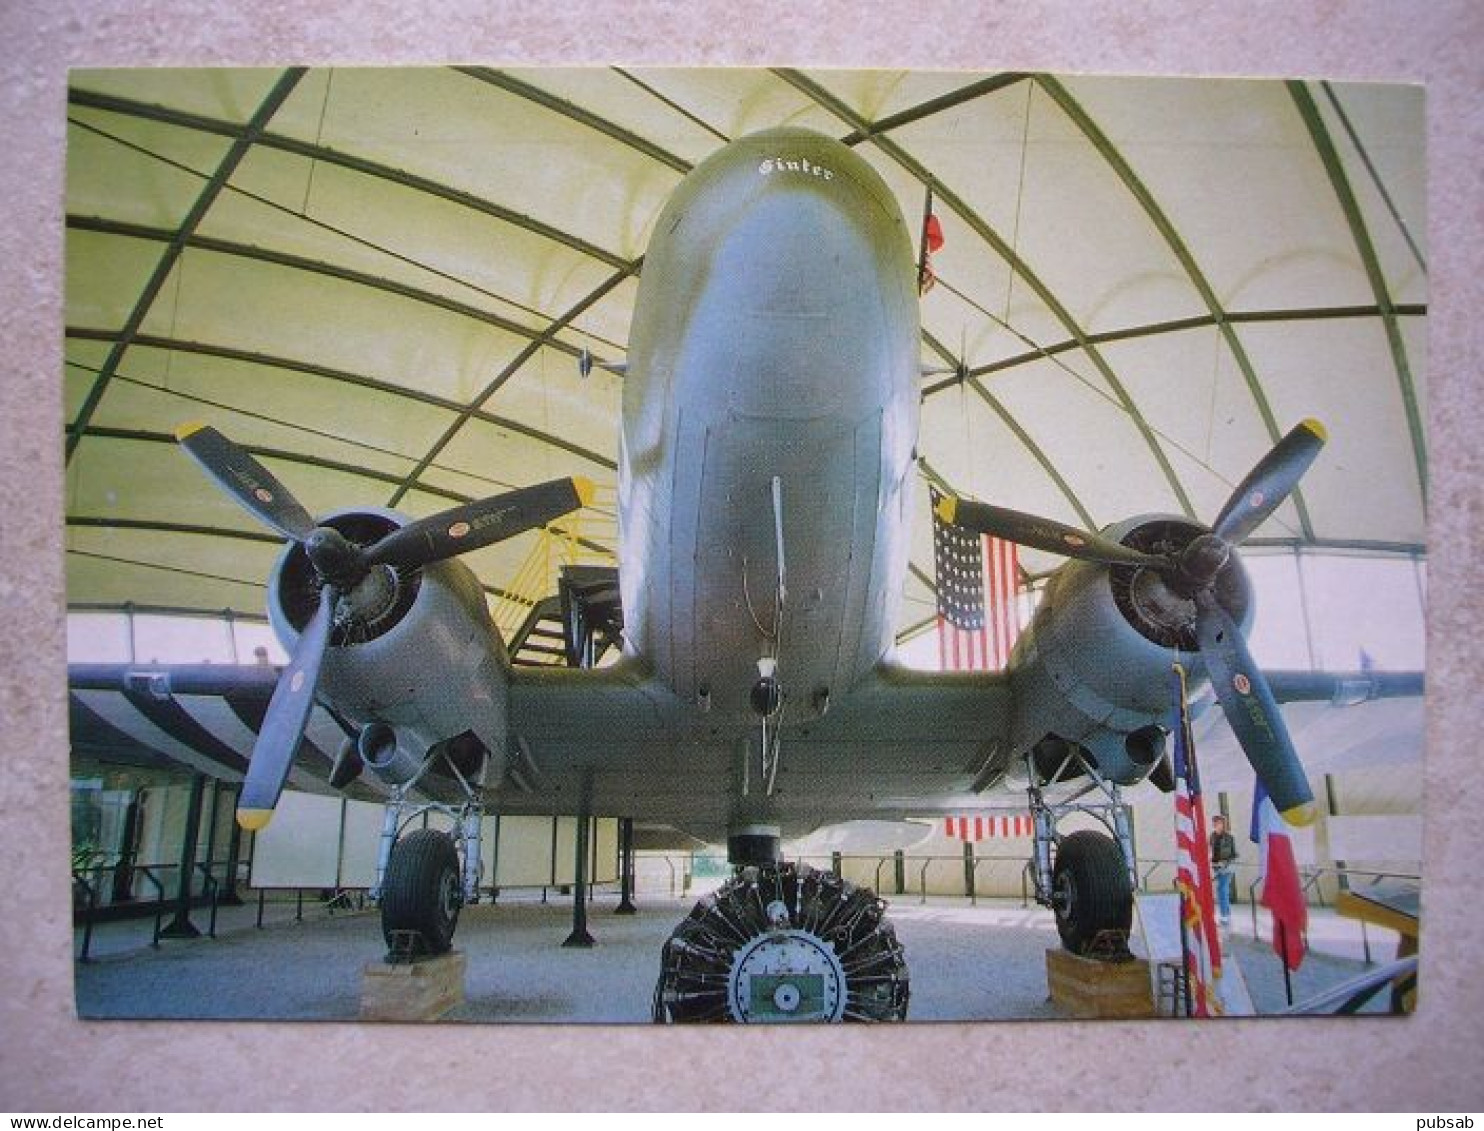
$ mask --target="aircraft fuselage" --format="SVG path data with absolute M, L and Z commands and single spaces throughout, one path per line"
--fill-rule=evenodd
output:
M 876 172 L 843 144 L 811 132 L 781 129 L 742 138 L 698 166 L 678 188 L 660 216 L 648 250 L 634 316 L 623 403 L 620 461 L 621 571 L 628 646 L 678 698 L 710 712 L 715 721 L 753 719 L 747 700 L 763 656 L 775 657 L 789 721 L 803 721 L 843 695 L 889 648 L 905 566 L 912 463 L 917 430 L 919 325 L 911 240 L 895 200 Z

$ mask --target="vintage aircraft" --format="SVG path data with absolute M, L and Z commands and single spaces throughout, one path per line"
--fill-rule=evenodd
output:
M 249 453 L 206 425 L 183 426 L 178 440 L 231 497 L 289 540 L 270 581 L 270 618 L 293 658 L 277 682 L 248 768 L 237 817 L 250 830 L 271 818 L 316 700 L 342 720 L 347 734 L 330 780 L 341 789 L 365 774 L 391 785 L 377 884 L 386 935 L 413 931 L 430 951 L 448 949 L 461 904 L 479 898 L 481 813 L 604 813 L 666 823 L 711 842 L 725 838 L 738 876 L 680 926 L 665 948 L 655 1013 L 666 1020 L 903 1018 L 909 993 L 905 959 L 873 893 L 780 860 L 780 840 L 843 819 L 908 817 L 968 803 L 1013 774 L 1025 773 L 1036 827 L 1035 883 L 1070 948 L 1129 926 L 1131 854 L 1117 790 L 1167 773 L 1171 661 L 1185 661 L 1196 693 L 1209 684 L 1252 765 L 1290 821 L 1311 820 L 1314 800 L 1277 705 L 1281 701 L 1419 693 L 1420 679 L 1263 674 L 1247 652 L 1252 590 L 1235 549 L 1282 504 L 1325 443 L 1322 426 L 1304 420 L 1258 462 L 1208 528 L 1183 517 L 1143 515 L 1096 533 L 959 498 L 940 502 L 943 520 L 1073 559 L 1054 575 L 1005 672 L 927 673 L 897 666 L 892 645 L 914 499 L 920 386 L 918 289 L 911 233 L 887 186 L 863 159 L 830 137 L 781 128 L 731 142 L 685 177 L 658 219 L 646 257 L 624 373 L 619 475 L 622 658 L 604 668 L 513 668 L 475 577 L 455 556 L 554 520 L 591 497 L 584 480 L 556 480 L 414 521 L 381 509 L 349 509 L 314 520 Z M 1103 791 L 1109 833 L 1062 836 L 1041 787 L 1079 776 Z M 170 695 L 168 669 L 74 669 L 74 687 L 145 678 Z M 226 694 L 263 674 L 224 668 L 195 678 L 191 691 Z M 454 832 L 403 829 L 424 804 L 438 804 L 454 819 Z

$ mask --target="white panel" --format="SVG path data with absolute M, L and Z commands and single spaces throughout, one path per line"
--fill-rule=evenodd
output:
M 66 205 L 69 215 L 98 216 L 155 227 L 176 228 L 196 202 L 231 143 L 228 138 L 74 106 L 69 108 L 69 118 L 87 125 L 68 124 L 68 176 Z M 195 171 L 199 176 L 166 162 L 173 162 Z
M 337 883 L 341 824 L 341 798 L 285 791 L 269 825 L 254 835 L 250 886 L 265 888 L 307 887 L 333 887 Z
M 1369 304 L 1375 301 L 1327 175 L 1285 84 L 1261 81 L 1088 78 L 1067 79 L 1066 85 L 1136 172 L 1190 251 L 1225 310 L 1249 310 Z
M 226 635 L 225 624 L 221 619 L 137 614 L 133 619 L 135 646 L 139 657 L 174 663 L 231 662 L 230 643 Z
M 575 817 L 558 817 L 555 845 L 554 882 L 563 886 L 575 882 L 576 864 L 576 843 L 577 821 Z
M 530 101 L 463 74 L 441 69 L 337 69 L 322 121 L 311 130 L 327 146 L 353 152 L 484 197 L 518 203 L 519 210 L 628 258 L 641 254 L 650 222 L 679 176 L 672 168 Z
M 69 662 L 127 662 L 131 657 L 128 617 L 120 613 L 69 613 L 67 617 L 67 657 Z
M 94 419 L 99 425 L 167 432 L 183 422 L 204 419 L 244 445 L 308 452 L 316 457 L 402 476 L 454 419 L 453 411 L 398 395 L 269 365 L 136 346 L 131 348 L 118 372 L 131 383 L 113 382 Z
M 115 329 L 124 325 L 142 290 L 161 260 L 166 244 L 153 241 L 132 239 L 79 230 L 69 230 L 65 242 L 65 316 L 67 325 L 73 327 Z M 162 288 L 161 294 L 172 294 L 175 286 L 173 272 Z
M 1153 453 L 1130 414 L 1110 391 L 1091 361 L 1081 353 L 1068 353 L 1058 360 L 1064 364 L 1041 361 L 999 375 L 991 387 L 1029 435 L 1061 473 L 1100 527 L 1144 512 L 1177 512 L 1181 509 Z
M 618 856 L 618 820 L 614 818 L 597 818 L 594 823 L 594 834 L 593 839 L 594 849 L 592 883 L 608 883 L 615 882 L 619 879 Z
M 1274 443 L 1258 412 L 1257 402 L 1220 331 L 1215 326 L 1182 332 L 1157 334 L 1103 345 L 1100 350 L 1156 434 L 1190 497 L 1198 518 L 1211 523 L 1236 485 Z M 1280 436 L 1296 423 L 1297 419 L 1277 422 Z M 1138 500 L 1130 499 L 1134 512 L 1144 508 Z
M 342 857 L 340 865 L 340 887 L 370 887 L 374 882 L 383 819 L 384 807 L 376 803 L 350 800 L 346 802 Z
M 70 73 L 70 84 L 81 89 L 116 95 L 145 103 L 153 103 L 242 124 L 249 120 L 283 72 L 279 69 L 259 68 L 141 68 L 77 70 Z
M 1328 444 L 1302 482 L 1316 536 L 1421 543 L 1425 534 L 1416 468 L 1396 374 L 1380 318 L 1242 326 L 1241 334 L 1278 420 L 1290 422 L 1317 417 L 1328 430 Z
M 549 886 L 552 881 L 552 817 L 501 816 L 499 823 L 498 860 L 495 885 L 501 887 Z
M 1290 553 L 1268 554 L 1252 551 L 1243 555 L 1242 561 L 1253 584 L 1256 615 L 1248 645 L 1257 663 L 1265 669 L 1307 669 L 1313 667 L 1313 658 L 1307 642 L 1308 633 L 1296 556 Z
M 541 90 L 578 105 L 599 108 L 604 118 L 647 140 L 684 161 L 696 164 L 724 143 L 724 139 L 666 105 L 642 87 L 611 68 L 573 67 L 569 68 L 506 68 L 505 73 Z
M 384 381 L 417 385 L 445 398 L 466 401 L 525 346 L 527 338 L 475 318 L 356 281 L 342 280 L 316 271 L 265 263 L 240 254 L 192 249 L 185 254 L 176 269 L 184 273 L 177 303 L 156 303 L 144 325 L 144 332 L 283 356 L 371 376 Z
M 1363 558 L 1305 554 L 1302 558 L 1309 613 L 1320 668 L 1347 671 L 1361 667 L 1363 654 L 1380 670 L 1417 671 L 1425 667 L 1425 625 L 1412 562 L 1406 558 Z
M 1397 862 L 1415 866 L 1422 860 L 1423 826 L 1421 815 L 1411 816 L 1342 816 L 1326 818 L 1331 858 L 1349 863 Z
M 1422 85 L 1364 84 L 1327 84 L 1338 100 L 1351 129 L 1347 129 L 1321 84 L 1309 86 L 1356 198 L 1392 300 L 1397 303 L 1427 303 L 1428 297 L 1427 272 L 1407 240 L 1408 235 L 1425 261 L 1427 253 L 1426 134 Z
M 806 72 L 810 79 L 829 90 L 865 119 L 874 122 L 959 90 L 982 80 L 988 76 L 969 72 L 929 71 L 922 72 L 880 69 L 851 71 L 813 70 Z M 980 95 L 981 100 L 996 95 Z M 1023 88 L 1023 82 L 1015 88 Z
M 704 69 L 636 70 L 636 75 L 670 99 L 679 103 L 727 136 L 734 137 L 776 126 L 804 127 L 839 136 L 848 130 L 848 126 L 784 80 L 766 71 L 754 69 L 708 68 Z
M 319 161 L 312 168 L 309 159 L 262 148 L 247 156 L 232 182 L 279 206 L 229 193 L 211 212 L 202 233 L 333 262 L 490 311 L 537 330 L 611 275 L 613 268 L 575 250 L 483 212 L 391 181 Z

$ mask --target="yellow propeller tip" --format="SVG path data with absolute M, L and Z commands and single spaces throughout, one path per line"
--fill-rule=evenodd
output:
M 236 812 L 236 818 L 239 826 L 248 831 L 256 832 L 266 827 L 273 815 L 273 809 L 262 809 L 240 808 Z
M 937 515 L 946 524 L 953 524 L 956 518 L 958 498 L 945 495 L 940 498 L 935 509 Z
M 581 505 L 585 507 L 593 505 L 596 495 L 596 484 L 591 480 L 584 477 L 572 477 L 572 483 Z
M 1316 419 L 1312 418 L 1307 418 L 1302 422 L 1302 426 L 1312 433 L 1322 442 L 1327 442 L 1328 437 L 1327 431 L 1322 423 Z
M 1317 808 L 1312 801 L 1291 808 L 1282 812 L 1281 816 L 1288 824 L 1300 827 L 1307 826 L 1313 823 L 1317 816 Z
M 183 442 L 191 436 L 207 427 L 206 423 L 199 421 L 193 421 L 180 424 L 175 428 L 174 435 L 178 442 Z

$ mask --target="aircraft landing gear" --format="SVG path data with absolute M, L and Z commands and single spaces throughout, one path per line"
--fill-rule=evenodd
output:
M 405 948 L 413 954 L 442 954 L 450 949 L 460 910 L 464 902 L 459 880 L 460 864 L 452 836 L 434 829 L 417 829 L 398 840 L 393 848 L 381 891 L 382 929 L 390 953 L 399 953 Z
M 472 783 L 450 760 L 446 761 L 457 790 L 457 801 L 411 804 L 407 795 L 441 754 L 430 754 L 420 771 L 409 780 L 394 787 L 385 807 L 375 882 L 368 896 L 380 905 L 383 933 L 390 960 L 406 960 L 424 955 L 438 955 L 450 951 L 461 907 L 479 902 L 479 883 L 481 874 L 482 790 L 483 764 Z M 451 831 L 428 828 L 407 829 L 413 821 L 436 811 L 451 822 Z
M 1036 902 L 1053 910 L 1061 942 L 1068 951 L 1083 956 L 1115 959 L 1126 957 L 1132 919 L 1134 876 L 1132 837 L 1119 786 L 1103 777 L 1081 751 L 1074 748 L 1054 773 L 1039 778 L 1034 760 L 1027 758 L 1029 777 L 1028 794 L 1035 836 L 1032 866 Z M 1042 793 L 1042 785 L 1062 779 L 1073 760 L 1090 781 L 1068 798 L 1049 803 Z M 1098 818 L 1111 835 L 1093 830 L 1079 830 L 1062 837 L 1056 831 L 1058 820 L 1076 811 Z M 1084 803 L 1081 799 L 1094 791 L 1102 791 L 1102 799 Z
M 657 1023 L 715 1021 L 745 1023 L 888 1021 L 905 1020 L 910 983 L 904 953 L 884 912 L 887 905 L 870 890 L 846 882 L 837 875 L 787 863 L 745 866 L 715 893 L 699 902 L 664 945 L 652 1016 Z

